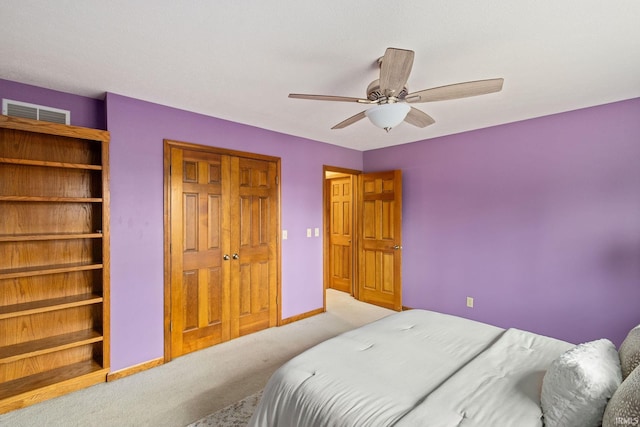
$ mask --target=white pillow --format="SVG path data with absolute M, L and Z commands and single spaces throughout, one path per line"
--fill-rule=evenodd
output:
M 612 342 L 606 339 L 601 339 L 579 345 L 569 350 L 552 362 L 543 379 L 541 398 L 541 404 L 546 427 L 597 427 L 601 425 L 606 405 L 622 381 L 620 362 L 616 348 Z

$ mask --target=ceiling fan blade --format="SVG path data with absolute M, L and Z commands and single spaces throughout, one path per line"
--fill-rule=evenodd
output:
M 422 111 L 412 107 L 411 108 L 404 121 L 410 124 L 418 127 L 423 128 L 435 123 L 435 120 L 430 116 Z
M 333 127 L 331 128 L 334 129 L 341 129 L 346 127 L 364 118 L 365 116 L 365 111 L 363 111 L 339 123 Z
M 322 95 L 302 94 L 289 94 L 288 97 L 298 99 L 316 100 L 329 101 L 348 102 L 367 103 L 371 103 L 370 100 L 351 97 L 335 96 Z
M 449 85 L 428 89 L 409 94 L 405 97 L 405 101 L 409 103 L 429 102 L 456 99 L 480 95 L 497 92 L 501 90 L 504 82 L 503 78 L 474 81 Z
M 380 90 L 386 96 L 398 96 L 407 83 L 412 67 L 414 59 L 414 52 L 410 50 L 406 50 L 393 48 L 387 48 L 384 56 L 381 60 L 380 79 Z

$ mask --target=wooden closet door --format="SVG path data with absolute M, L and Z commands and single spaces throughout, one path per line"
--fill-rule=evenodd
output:
M 171 148 L 171 188 L 170 192 L 171 218 L 171 358 L 175 357 L 228 340 L 230 336 L 230 282 L 231 260 L 225 260 L 225 254 L 229 254 L 229 240 L 228 233 L 230 221 L 228 206 L 230 198 L 230 164 L 228 156 L 204 152 Z
M 232 253 L 231 292 L 231 330 L 232 338 L 277 325 L 277 261 L 278 215 L 277 162 L 235 156 L 231 161 L 231 249 Z
M 169 160 L 168 198 L 169 262 L 169 279 L 165 286 L 167 318 L 165 357 L 169 359 L 243 335 L 277 325 L 278 319 L 277 297 L 279 276 L 279 191 L 277 177 L 279 166 L 278 160 L 244 157 L 236 152 L 209 151 L 209 147 L 194 146 L 192 150 L 183 143 L 165 142 Z

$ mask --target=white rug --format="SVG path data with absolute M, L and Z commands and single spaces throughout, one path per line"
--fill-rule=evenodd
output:
M 186 427 L 202 427 L 206 426 L 225 427 L 246 427 L 250 419 L 262 396 L 262 390 L 224 408 L 193 423 Z

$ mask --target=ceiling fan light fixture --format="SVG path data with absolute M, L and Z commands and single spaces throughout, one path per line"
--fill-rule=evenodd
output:
M 374 125 L 387 131 L 387 132 L 402 122 L 406 117 L 411 108 L 410 106 L 404 103 L 386 103 L 377 105 L 367 110 L 365 114 Z

